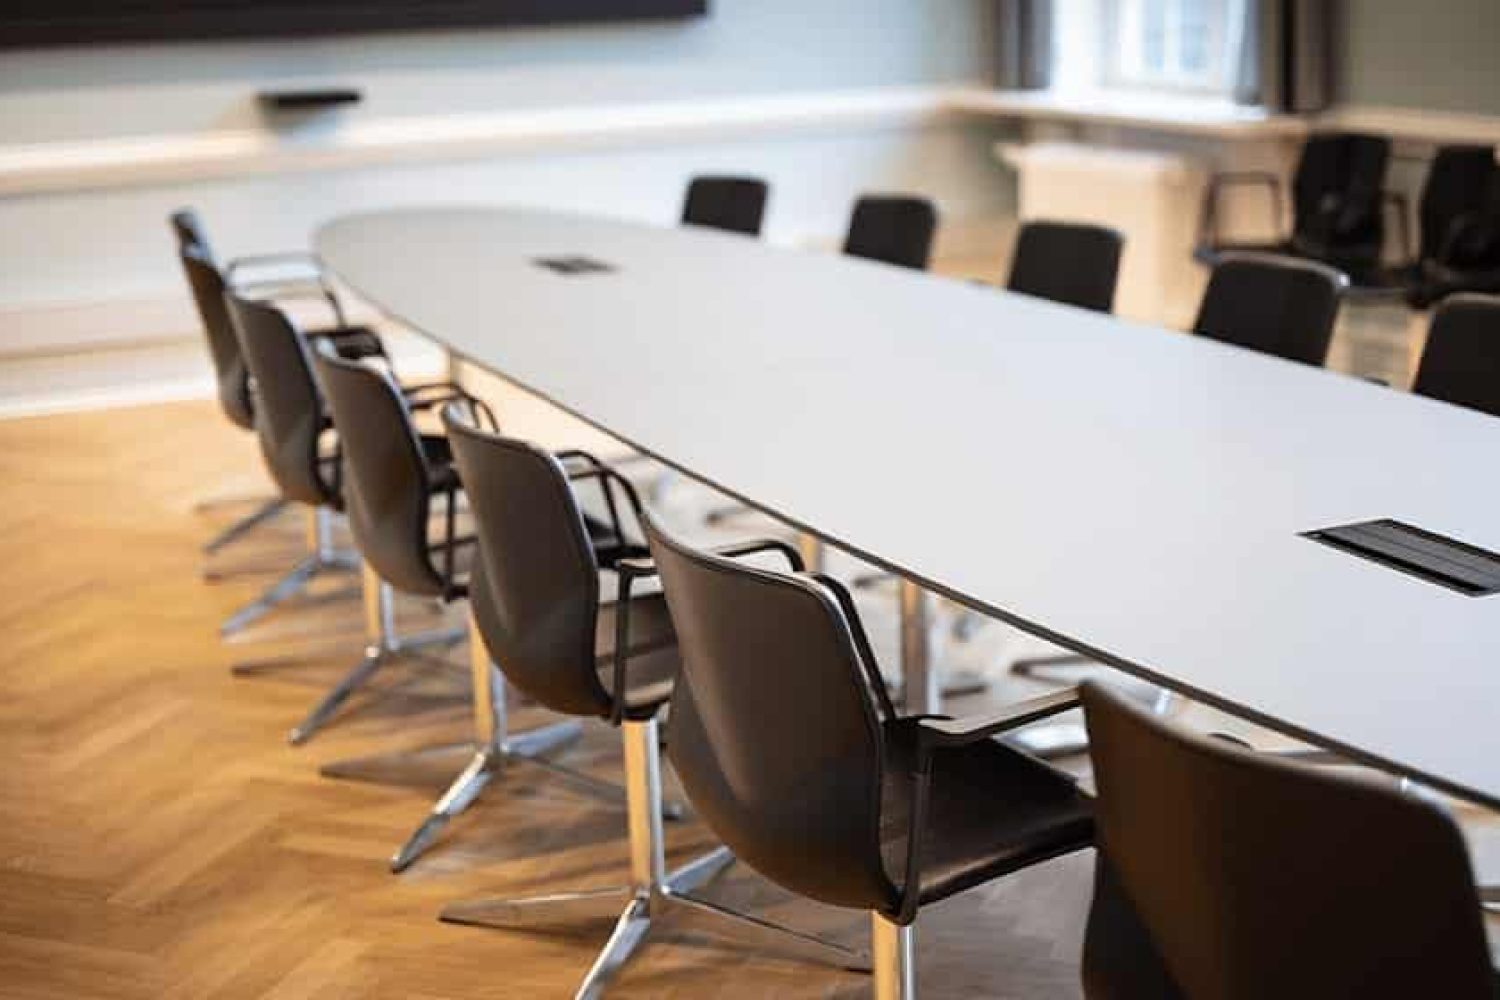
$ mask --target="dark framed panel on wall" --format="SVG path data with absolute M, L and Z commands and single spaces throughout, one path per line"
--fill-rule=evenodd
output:
M 136 41 L 284 37 L 404 30 L 500 26 L 525 26 L 698 17 L 708 12 L 708 0 L 115 0 L 3 0 L 0 4 L 0 46 L 12 48 Z

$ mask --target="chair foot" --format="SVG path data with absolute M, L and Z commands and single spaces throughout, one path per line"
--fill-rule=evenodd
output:
M 447 904 L 440 912 L 439 919 L 444 922 L 503 929 L 554 928 L 567 928 L 582 922 L 601 921 L 616 912 L 622 901 L 634 900 L 635 894 L 624 886 L 513 899 L 491 899 L 464 901 Z
M 576 1000 L 594 1000 L 602 995 L 609 983 L 641 948 L 651 927 L 650 902 L 648 898 L 636 897 L 627 904 L 604 947 L 588 972 L 575 995 Z
M 225 528 L 201 547 L 204 555 L 212 555 L 245 535 L 260 525 L 279 515 L 289 504 L 284 498 L 276 497 L 262 502 L 257 508 Z
M 870 972 L 872 967 L 870 956 L 863 952 L 797 929 L 729 909 L 708 901 L 668 891 L 662 894 L 672 905 L 671 912 L 674 918 L 680 914 L 688 918 L 694 927 L 719 935 L 731 935 L 735 940 L 765 951 L 795 959 L 814 962 L 852 971 Z
M 317 556 L 307 556 L 280 579 L 267 588 L 263 593 L 231 614 L 220 626 L 220 637 L 227 637 L 241 631 L 302 590 L 318 575 L 321 565 Z
M 355 691 L 366 683 L 385 663 L 386 655 L 381 650 L 371 650 L 317 703 L 304 720 L 289 733 L 289 742 L 293 745 L 302 745 L 324 726 Z
M 490 752 L 480 751 L 475 754 L 469 763 L 435 804 L 431 813 L 391 858 L 390 865 L 392 871 L 398 873 L 410 866 L 436 839 L 438 835 L 454 817 L 463 812 L 478 796 L 494 776 L 501 765 Z

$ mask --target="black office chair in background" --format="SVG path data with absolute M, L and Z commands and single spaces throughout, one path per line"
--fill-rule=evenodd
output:
M 679 662 L 671 618 L 661 593 L 631 595 L 629 557 L 644 550 L 628 544 L 601 545 L 591 540 L 571 485 L 593 479 L 617 511 L 621 504 L 638 520 L 642 515 L 632 484 L 607 466 L 596 465 L 569 476 L 555 457 L 524 442 L 500 437 L 477 427 L 459 407 L 448 407 L 443 416 L 468 490 L 480 545 L 471 585 L 471 611 L 491 660 L 510 683 L 548 709 L 573 717 L 606 719 L 621 729 L 624 747 L 631 883 L 621 888 L 560 893 L 518 900 L 487 900 L 449 904 L 440 914 L 445 921 L 499 927 L 542 929 L 620 912 L 615 930 L 577 992 L 579 997 L 596 997 L 645 941 L 652 921 L 697 919 L 702 928 L 840 964 L 860 962 L 857 954 L 691 896 L 735 860 L 727 848 L 716 849 L 669 873 L 664 861 L 658 713 L 671 696 Z M 623 575 L 619 601 L 601 601 L 599 572 L 609 566 Z M 748 544 L 733 551 L 746 552 L 785 546 L 773 542 Z
M 1214 266 L 1191 331 L 1200 336 L 1310 365 L 1323 366 L 1331 342 L 1342 296 L 1349 283 L 1347 276 L 1329 267 L 1310 261 L 1256 254 L 1238 254 L 1222 257 Z
M 707 176 L 693 177 L 687 189 L 681 216 L 682 224 L 701 226 L 753 236 L 760 234 L 769 191 L 767 183 L 757 177 Z
M 682 668 L 672 700 L 670 756 L 695 811 L 739 858 L 779 886 L 826 904 L 870 912 L 877 997 L 911 997 L 915 994 L 914 925 L 921 908 L 990 880 L 1091 845 L 1093 829 L 1088 801 L 1071 778 L 991 738 L 1077 704 L 1073 692 L 1059 692 L 974 721 L 896 716 L 849 593 L 832 578 L 766 571 L 714 553 L 693 549 L 666 535 L 647 515 L 647 534 L 681 646 Z
M 1017 236 L 1006 286 L 1007 290 L 1085 309 L 1107 313 L 1112 311 L 1124 239 L 1117 230 L 1099 225 L 1037 220 L 1023 223 Z
M 1422 309 L 1441 294 L 1426 278 L 1428 267 L 1439 263 L 1454 227 L 1483 210 L 1486 196 L 1496 168 L 1494 147 L 1473 145 L 1445 145 L 1437 148 L 1429 164 L 1419 197 L 1417 215 L 1418 242 L 1414 250 L 1403 234 L 1401 263 L 1378 274 L 1375 280 L 1356 282 L 1356 290 L 1362 285 L 1374 286 L 1374 290 L 1404 290 L 1409 304 Z M 1394 206 L 1404 234 L 1410 211 L 1406 196 L 1399 191 L 1385 195 Z
M 903 267 L 921 270 L 927 268 L 937 221 L 936 209 L 931 201 L 921 197 L 902 195 L 867 195 L 859 198 L 854 206 L 842 248 L 844 254 Z
M 1413 393 L 1498 416 L 1500 412 L 1500 297 L 1468 293 L 1454 295 L 1444 300 L 1435 311 L 1430 324 L 1427 339 L 1412 386 Z
M 921 271 L 927 267 L 937 220 L 935 206 L 925 198 L 900 195 L 867 195 L 858 199 L 852 213 L 842 248 L 843 254 Z M 747 512 L 749 508 L 738 502 L 708 509 L 703 518 L 708 525 L 717 525 Z
M 1494 1000 L 1497 987 L 1466 846 L 1453 820 L 1436 806 L 1376 781 L 1255 753 L 1231 741 L 1196 735 L 1153 717 L 1111 689 L 1090 682 L 1082 689 L 1097 786 L 1099 860 L 1084 953 L 1084 985 L 1090 1000 L 1223 1000 L 1442 997 L 1454 1000 Z
M 1346 273 L 1363 276 L 1379 269 L 1384 242 L 1384 184 L 1390 151 L 1390 140 L 1380 136 L 1329 132 L 1307 137 L 1291 183 L 1293 217 L 1291 233 L 1267 243 L 1238 243 L 1222 240 L 1218 224 L 1220 195 L 1230 186 L 1254 184 L 1268 189 L 1278 230 L 1285 216 L 1282 184 L 1278 175 L 1263 171 L 1220 173 L 1211 178 L 1206 191 L 1196 255 L 1202 264 L 1213 265 L 1223 253 L 1254 252 L 1292 255 L 1326 263 Z
M 1484 203 L 1474 210 L 1457 217 L 1450 226 L 1442 246 L 1434 257 L 1422 262 L 1422 282 L 1419 296 L 1413 304 L 1424 305 L 1456 292 L 1500 293 L 1500 166 L 1492 171 Z
M 1209 339 L 1316 366 L 1323 365 L 1333 335 L 1342 296 L 1349 283 L 1343 274 L 1316 262 L 1264 254 L 1243 253 L 1223 256 L 1214 266 L 1192 332 Z M 1028 745 L 1037 752 L 1058 757 L 1080 752 L 1087 746 L 1083 733 L 1075 728 L 1053 734 L 1042 731 L 1030 733 Z M 1089 657 L 1073 653 L 1052 653 L 1013 660 L 1009 671 L 1027 677 L 1059 667 L 1092 663 Z M 1154 699 L 1157 713 L 1165 713 L 1175 705 L 1175 696 L 1164 690 Z
M 293 298 L 314 295 L 329 300 L 338 327 L 348 326 L 344 307 L 326 278 L 316 257 L 309 252 L 297 251 L 248 255 L 222 261 L 216 256 L 198 213 L 190 208 L 181 208 L 168 215 L 168 224 L 180 252 L 191 250 L 204 260 L 220 269 L 226 280 L 242 294 L 251 297 Z

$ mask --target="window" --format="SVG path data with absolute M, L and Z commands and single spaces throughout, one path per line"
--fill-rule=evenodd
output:
M 1102 81 L 1105 85 L 1143 89 L 1227 93 L 1233 86 L 1235 54 L 1238 50 L 1244 15 L 1243 0 L 1101 0 Z

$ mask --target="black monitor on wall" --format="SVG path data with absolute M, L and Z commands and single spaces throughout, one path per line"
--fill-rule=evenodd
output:
M 337 34 L 361 32 L 516 25 L 539 25 L 695 17 L 707 13 L 707 0 L 113 0 L 0 0 L 0 46 L 16 47 L 161 40 L 195 40 Z

